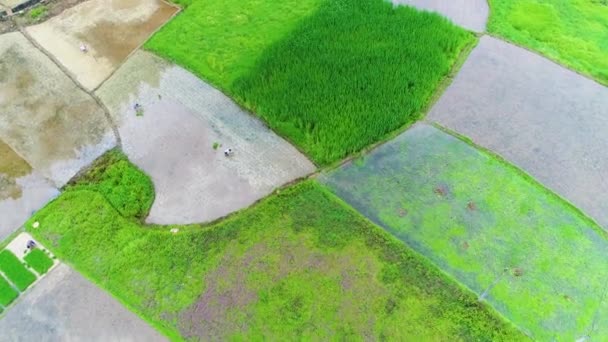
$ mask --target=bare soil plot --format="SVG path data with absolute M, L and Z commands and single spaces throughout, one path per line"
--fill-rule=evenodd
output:
M 149 53 L 140 51 L 133 55 L 97 92 L 103 102 L 107 105 L 118 124 L 124 151 L 132 161 L 150 175 L 155 185 L 156 195 L 148 220 L 153 223 L 188 223 L 212 220 L 247 206 L 268 194 L 277 187 L 314 171 L 314 165 L 293 147 L 266 127 L 258 120 L 243 111 L 223 94 L 179 67 L 172 65 Z M 234 155 L 227 158 L 222 151 L 228 148 L 234 149 Z M 139 114 L 134 108 L 136 102 L 143 107 Z
M 51 182 L 32 169 L 30 165 L 14 152 L 7 144 L 0 139 L 0 241 L 8 237 L 11 233 L 22 225 L 31 215 L 35 211 L 59 194 L 59 191 L 53 186 Z
M 487 0 L 392 0 L 393 3 L 399 5 L 409 5 L 424 10 L 436 12 L 450 19 L 456 24 L 473 31 L 478 32 L 485 32 L 489 13 L 489 8 Z
M 115 136 L 103 111 L 89 95 L 82 91 L 45 56 L 32 45 L 19 33 L 10 33 L 0 36 L 0 106 L 3 110 L 0 114 L 0 138 L 30 165 L 35 170 L 54 182 L 54 186 L 61 187 L 77 172 L 115 144 Z
M 585 336 L 602 338 L 608 334 L 608 325 L 600 324 L 608 314 L 606 302 L 608 240 L 605 232 L 575 209 L 511 166 L 442 131 L 427 125 L 417 125 L 362 159 L 350 163 L 322 177 L 323 181 L 338 195 L 362 213 L 435 263 L 446 272 L 478 294 L 480 300 L 488 303 L 536 340 L 575 341 Z
M 177 12 L 178 8 L 159 0 L 90 0 L 66 10 L 59 15 L 41 24 L 27 28 L 27 32 L 42 46 L 56 57 L 76 78 L 83 86 L 89 89 L 93 89 L 100 85 L 127 57 L 130 53 L 140 46 L 155 30 L 163 24 Z M 89 51 L 83 52 L 80 48 L 83 43 Z
M 471 138 L 477 143 L 498 153 L 530 174 L 590 215 L 602 225 L 608 229 L 608 181 L 605 174 L 608 169 L 608 138 L 608 88 L 559 66 L 544 58 L 520 48 L 490 37 L 483 37 L 471 54 L 454 81 L 428 115 L 430 119 Z
M 1 340 L 12 341 L 161 341 L 167 340 L 136 316 L 125 308 L 117 301 L 64 264 L 61 264 L 51 271 L 13 307 L 7 311 L 0 321 Z

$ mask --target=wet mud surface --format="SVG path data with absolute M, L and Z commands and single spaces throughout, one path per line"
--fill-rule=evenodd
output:
M 115 144 L 113 133 L 103 111 L 89 95 L 83 92 L 45 56 L 37 50 L 19 33 L 10 33 L 0 36 L 0 107 L 4 108 L 0 116 L 0 138 L 8 145 L 34 169 L 53 182 L 56 187 L 61 187 L 82 168 Z
M 133 313 L 124 308 L 119 302 L 64 264 L 58 266 L 48 274 L 0 319 L 0 340 L 5 341 L 161 341 L 167 340 Z
M 10 146 L 0 140 L 0 241 L 4 239 L 21 226 L 33 212 L 41 207 L 53 198 L 58 195 L 59 191 L 46 179 L 32 169 L 29 164 L 14 152 Z
M 608 229 L 608 181 L 605 176 L 608 165 L 608 159 L 605 152 L 608 148 L 608 88 L 564 68 L 544 58 L 508 43 L 487 36 L 481 38 L 479 45 L 474 49 L 451 85 L 429 113 L 428 118 L 459 133 L 472 138 L 474 142 L 499 154 L 584 211 L 604 227 Z
M 223 94 L 181 68 L 167 63 L 147 52 L 140 51 L 135 54 L 96 92 L 113 115 L 121 136 L 123 149 L 130 159 L 150 175 L 155 185 L 156 197 L 147 221 L 160 224 L 201 222 L 216 219 L 248 206 L 271 192 L 277 187 L 314 171 L 314 165 L 294 148 L 267 128 L 260 122 L 244 112 Z M 230 157 L 225 157 L 223 151 L 231 147 L 235 153 Z M 138 111 L 134 109 L 136 103 L 142 108 Z
M 70 8 L 59 15 L 39 25 L 28 27 L 27 32 L 66 67 L 85 88 L 92 90 L 98 86 L 137 48 L 158 28 L 174 15 L 178 9 L 159 0 L 91 0 Z M 84 44 L 88 50 L 84 52 L 79 49 Z
M 477 32 L 485 32 L 489 13 L 489 8 L 487 0 L 392 0 L 393 4 L 404 5 L 409 5 L 419 9 L 438 13 L 446 17 L 456 24 L 470 30 Z

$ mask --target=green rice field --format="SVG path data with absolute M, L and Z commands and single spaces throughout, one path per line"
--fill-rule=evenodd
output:
M 146 48 L 168 59 L 189 69 L 216 86 L 228 91 L 235 80 L 250 73 L 257 61 L 268 47 L 279 41 L 297 26 L 299 21 L 315 12 L 323 0 L 286 0 L 282 1 L 262 0 L 222 0 L 181 0 L 177 2 L 186 6 L 185 10 L 166 25 L 145 44 Z
M 443 270 L 477 293 L 479 299 L 489 304 L 536 340 L 574 341 L 584 336 L 603 338 L 608 335 L 608 324 L 599 324 L 608 314 L 605 298 L 608 284 L 608 269 L 605 264 L 608 254 L 608 243 L 605 232 L 571 206 L 543 188 L 531 178 L 496 158 L 432 126 L 417 125 L 364 158 L 357 160 L 323 176 L 323 181 L 338 195 L 353 207 L 438 265 Z
M 18 296 L 18 292 L 14 289 L 12 287 L 7 281 L 4 277 L 0 276 L 0 312 L 2 312 L 1 307 L 6 307 L 14 301 Z
M 13 253 L 8 250 L 3 250 L 0 254 L 0 269 L 4 274 L 20 291 L 24 291 L 28 287 L 36 280 L 36 276 L 25 267 Z
M 242 105 L 258 115 L 272 128 L 295 144 L 319 165 L 331 164 L 386 137 L 393 131 L 413 122 L 421 116 L 441 82 L 449 73 L 463 49 L 475 41 L 475 36 L 453 25 L 439 15 L 423 12 L 404 6 L 396 7 L 383 0 L 302 1 L 292 7 L 284 2 L 266 1 L 209 1 L 191 4 L 180 17 L 163 29 L 147 44 L 147 48 L 191 70 L 220 87 Z M 240 9 L 237 16 L 232 9 L 221 10 L 231 6 Z
M 271 196 L 253 207 L 237 213 L 219 223 L 206 226 L 143 226 L 137 218 L 122 215 L 116 208 L 117 198 L 108 195 L 106 188 L 88 184 L 73 184 L 55 200 L 35 214 L 26 226 L 38 220 L 41 226 L 32 233 L 59 257 L 105 289 L 172 339 L 215 340 L 352 340 L 366 335 L 369 339 L 455 341 L 514 341 L 526 339 L 520 332 L 421 257 L 359 215 L 314 181 L 305 181 Z M 95 164 L 105 170 L 91 170 L 83 179 L 114 179 L 116 188 L 151 180 L 134 166 L 122 166 L 119 173 L 108 175 L 113 165 L 121 163 L 116 150 Z M 150 203 L 139 187 L 135 197 Z M 171 234 L 170 228 L 179 228 L 179 233 Z M 131 190 L 123 189 L 123 194 L 132 194 Z
M 593 77 L 601 83 L 608 85 L 608 2 L 604 0 L 490 0 L 491 16 L 488 25 L 488 31 L 535 50 L 571 68 Z
M 45 274 L 53 265 L 53 260 L 43 251 L 39 249 L 35 249 L 29 253 L 24 257 L 24 261 L 36 271 L 40 275 Z

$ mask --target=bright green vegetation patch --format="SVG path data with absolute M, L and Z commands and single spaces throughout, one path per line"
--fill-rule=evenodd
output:
M 53 265 L 53 260 L 43 251 L 39 249 L 35 249 L 29 253 L 24 257 L 24 261 L 36 271 L 39 275 L 45 274 Z
M 29 15 L 31 19 L 35 19 L 34 20 L 45 16 L 48 10 L 46 6 L 42 5 L 41 5 L 39 6 L 38 6 L 29 11 Z
M 566 203 L 514 168 L 452 136 L 430 126 L 420 125 L 414 127 L 393 141 L 379 148 L 369 156 L 324 176 L 324 182 L 342 198 L 372 220 L 434 262 L 442 269 L 466 285 L 500 312 L 536 339 L 572 341 L 587 335 L 601 337 L 608 336 L 608 324 L 594 324 L 598 318 L 605 320 L 608 310 L 605 299 L 608 281 L 608 241 L 600 228 Z
M 453 25 L 437 14 L 419 12 L 411 7 L 395 6 L 382 0 L 297 1 L 263 1 L 207 1 L 192 4 L 179 18 L 162 30 L 147 44 L 148 48 L 188 68 L 222 88 L 240 103 L 260 116 L 274 129 L 297 145 L 317 163 L 323 165 L 334 162 L 381 139 L 391 132 L 419 118 L 442 80 L 448 73 L 462 50 L 475 39 L 473 35 Z
M 183 12 L 165 26 L 146 44 L 146 48 L 160 55 L 186 67 L 217 86 L 228 90 L 234 80 L 249 73 L 265 49 L 279 40 L 295 27 L 299 20 L 313 12 L 323 0 L 179 0 L 180 4 L 188 6 Z
M 12 287 L 7 281 L 4 277 L 0 276 L 0 306 L 6 307 L 14 301 L 18 296 L 18 292 L 14 289 Z M 2 312 L 1 309 L 0 312 Z
M 25 267 L 22 263 L 13 253 L 8 250 L 3 250 L 0 254 L 0 269 L 9 280 L 21 291 L 23 291 L 36 280 L 36 276 Z
M 534 49 L 572 68 L 596 78 L 601 82 L 608 85 L 608 1 L 604 0 L 490 0 L 491 14 L 488 30 L 517 43 Z
M 123 154 L 117 150 L 112 150 L 105 154 L 104 158 L 100 158 L 94 162 L 89 171 L 78 180 L 78 184 L 70 184 L 67 189 L 77 189 L 83 187 L 89 190 L 94 190 L 103 194 L 109 203 L 124 216 L 142 219 L 146 217 L 151 206 L 154 200 L 154 188 L 148 177 L 137 169 L 133 168 L 131 163 L 125 159 Z
M 113 294 L 173 339 L 214 340 L 350 340 L 365 337 L 370 339 L 451 341 L 456 340 L 521 340 L 523 336 L 510 325 L 506 324 L 471 294 L 452 282 L 427 262 L 350 209 L 316 182 L 307 181 L 273 195 L 255 206 L 214 225 L 203 227 L 179 227 L 179 233 L 171 234 L 170 227 L 143 227 L 136 221 L 121 215 L 94 184 L 71 187 L 32 218 L 42 224 L 33 233 L 60 257 Z M 142 173 L 132 166 L 122 172 Z

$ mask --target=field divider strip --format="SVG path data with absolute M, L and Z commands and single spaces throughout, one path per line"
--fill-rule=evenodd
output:
M 33 39 L 27 32 L 24 27 L 16 23 L 17 26 L 20 33 L 38 50 L 42 53 L 54 63 L 62 72 L 65 75 L 81 90 L 90 96 L 97 104 L 103 111 L 106 118 L 112 130 L 115 137 L 116 143 L 118 147 L 122 147 L 122 143 L 120 135 L 118 129 L 117 125 L 111 115 L 109 110 L 101 100 L 100 98 L 95 95 L 93 91 L 87 90 L 83 85 L 79 83 L 73 75 L 50 53 L 46 50 Z

